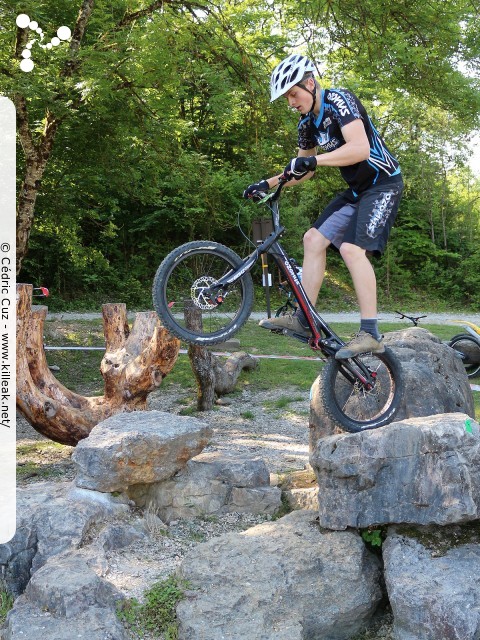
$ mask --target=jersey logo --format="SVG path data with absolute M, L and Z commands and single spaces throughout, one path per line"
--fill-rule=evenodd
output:
M 316 137 L 317 139 L 317 144 L 320 146 L 326 145 L 329 142 L 330 138 L 328 133 L 324 132 L 318 132 Z
M 345 101 L 342 96 L 337 93 L 333 92 L 328 92 L 327 99 L 337 106 L 338 109 L 341 116 L 345 116 L 350 114 L 350 111 Z
M 323 151 L 330 151 L 335 149 L 340 146 L 340 141 L 336 137 L 330 138 L 328 134 L 320 132 L 316 137 L 318 146 L 322 147 Z
M 327 117 L 323 122 L 322 124 L 325 128 L 331 125 L 332 123 L 332 121 L 330 117 Z

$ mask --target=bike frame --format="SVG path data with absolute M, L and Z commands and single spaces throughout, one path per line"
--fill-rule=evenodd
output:
M 279 241 L 285 230 L 280 224 L 278 200 L 285 181 L 281 181 L 274 193 L 261 198 L 260 202 L 268 207 L 272 215 L 273 231 L 250 255 L 245 258 L 241 266 L 228 273 L 210 288 L 210 294 L 213 300 L 220 304 L 222 296 L 217 296 L 216 292 L 237 282 L 243 275 L 251 270 L 261 254 L 271 255 L 277 266 L 288 282 L 298 303 L 306 318 L 312 334 L 310 338 L 299 335 L 295 337 L 308 344 L 314 350 L 320 350 L 325 356 L 332 357 L 345 344 L 329 326 L 318 313 L 308 298 L 305 292 L 289 257 Z

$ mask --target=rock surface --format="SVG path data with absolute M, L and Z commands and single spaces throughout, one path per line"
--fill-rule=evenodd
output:
M 425 329 L 417 327 L 385 334 L 384 342 L 387 347 L 391 348 L 401 362 L 405 385 L 404 399 L 395 417 L 396 421 L 408 418 L 455 412 L 465 413 L 472 417 L 475 415 L 471 389 L 463 364 L 457 353 L 438 338 Z M 319 438 L 336 433 L 342 432 L 339 426 L 326 415 L 322 405 L 320 389 L 323 381 L 321 374 L 312 385 L 310 412 L 310 450 L 314 449 Z
M 189 459 L 200 453 L 207 444 L 211 436 L 211 430 L 208 425 L 193 417 L 183 417 L 157 411 L 140 411 L 116 415 L 100 423 L 91 431 L 90 435 L 78 444 L 72 456 L 77 468 L 76 484 L 80 487 L 105 492 L 126 491 L 130 485 L 158 482 L 169 478 L 186 465 Z
M 289 489 L 284 492 L 285 499 L 291 510 L 314 510 L 318 508 L 319 488 L 315 488 L 307 488 Z
M 334 435 L 320 440 L 310 459 L 321 488 L 319 500 L 320 525 L 327 528 L 338 529 L 396 523 L 433 524 L 447 525 L 480 519 L 480 433 L 478 424 L 464 414 L 455 413 L 406 420 L 393 423 L 382 428 L 356 434 Z
M 116 640 L 129 640 L 129 636 L 118 620 L 114 612 L 101 607 L 92 607 L 81 616 L 69 619 L 56 617 L 24 601 L 22 596 L 22 603 L 17 606 L 8 617 L 7 626 L 2 640 Z
M 451 548 L 435 551 L 428 547 L 432 537 L 431 531 L 418 529 L 402 535 L 402 528 L 390 530 L 383 547 L 386 585 L 394 617 L 394 640 L 477 640 L 480 636 L 480 546 L 479 541 L 480 527 L 478 523 L 474 543 L 451 539 Z M 435 529 L 436 540 L 445 544 L 451 531 Z
M 354 532 L 323 532 L 319 528 L 313 511 L 296 511 L 275 522 L 260 525 L 240 534 L 229 534 L 200 546 L 185 558 L 180 570 L 181 576 L 190 582 L 192 588 L 187 599 L 181 601 L 177 608 L 180 640 L 300 640 L 306 638 L 321 638 L 325 640 L 338 640 L 350 638 L 363 628 L 375 609 L 381 597 L 379 564 L 375 556 L 368 551 L 359 535 Z
M 32 574 L 46 563 L 49 558 L 64 551 L 78 548 L 82 543 L 90 527 L 109 517 L 127 512 L 129 508 L 124 499 L 89 491 L 72 488 L 70 483 L 43 482 L 17 489 L 17 527 L 15 535 L 9 543 L 0 546 L 0 577 L 5 583 L 11 593 L 18 595 L 23 592 Z
M 179 518 L 187 518 L 232 512 L 262 514 L 273 514 L 281 505 L 281 491 L 276 487 L 271 487 L 269 471 L 264 461 L 259 458 L 250 459 L 236 454 L 229 455 L 223 452 L 204 452 L 188 462 L 185 468 L 169 480 L 144 487 L 134 487 L 130 494 L 135 501 L 157 510 L 160 517 L 166 523 Z
M 51 638 L 59 639 L 82 638 L 87 640 L 122 640 L 128 636 L 114 613 L 116 605 L 122 598 L 121 594 L 105 580 L 97 575 L 78 554 L 53 557 L 33 575 L 23 595 L 16 600 L 14 608 L 9 612 L 5 634 L 5 640 Z

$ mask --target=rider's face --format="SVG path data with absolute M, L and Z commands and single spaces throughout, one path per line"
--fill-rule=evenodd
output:
M 311 109 L 312 105 L 312 95 L 307 91 L 296 84 L 283 95 L 287 100 L 290 108 L 298 111 L 299 113 L 304 114 L 308 113 Z M 310 89 L 313 90 L 313 80 L 309 78 L 304 84 Z

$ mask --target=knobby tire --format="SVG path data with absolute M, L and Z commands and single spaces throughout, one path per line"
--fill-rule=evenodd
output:
M 344 366 L 343 361 L 330 358 L 323 369 L 322 401 L 326 412 L 332 420 L 338 424 L 346 431 L 355 432 L 381 427 L 393 421 L 402 401 L 404 392 L 404 385 L 400 361 L 390 349 L 386 348 L 384 354 L 365 354 L 356 357 L 353 361 L 361 361 L 377 374 L 375 386 L 371 391 L 366 391 L 358 381 L 354 382 L 342 373 Z
M 462 359 L 464 360 L 464 366 L 468 377 L 472 378 L 477 376 L 480 372 L 480 343 L 474 336 L 467 334 L 458 334 L 449 341 L 449 346 L 462 355 Z
M 250 273 L 246 273 L 224 293 L 224 302 L 217 304 L 203 296 L 203 291 L 216 282 L 224 275 L 240 266 L 243 261 L 236 253 L 222 244 L 206 241 L 193 241 L 180 246 L 167 255 L 157 270 L 154 280 L 152 293 L 154 308 L 166 328 L 175 336 L 189 343 L 208 346 L 224 342 L 236 334 L 245 323 L 250 315 L 253 305 L 253 283 Z M 201 329 L 193 330 L 186 326 L 184 311 L 186 304 L 193 305 L 201 316 Z

